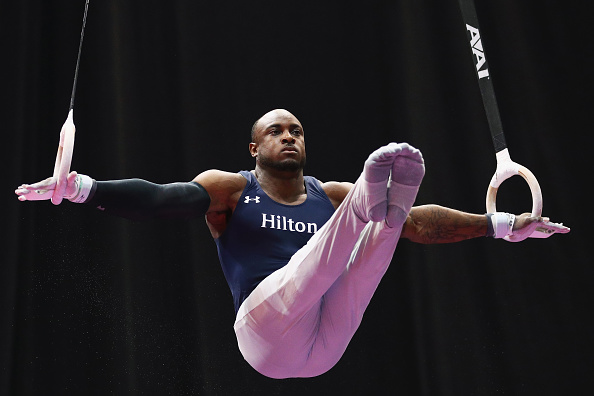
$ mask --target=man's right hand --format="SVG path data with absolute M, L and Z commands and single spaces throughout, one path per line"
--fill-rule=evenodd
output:
M 18 187 L 15 191 L 15 193 L 20 201 L 29 201 L 48 200 L 52 198 L 56 185 L 57 179 L 54 177 L 50 177 L 46 179 L 32 184 L 24 184 Z M 75 180 L 78 174 L 74 171 L 67 176 L 67 185 L 64 197 L 73 196 L 76 192 Z

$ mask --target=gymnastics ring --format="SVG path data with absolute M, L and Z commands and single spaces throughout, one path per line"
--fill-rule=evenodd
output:
M 54 205 L 59 205 L 63 198 L 67 185 L 67 178 L 70 168 L 73 154 L 75 135 L 75 126 L 73 120 L 73 109 L 70 109 L 66 120 L 62 127 L 60 134 L 60 140 L 57 153 L 56 158 L 53 176 L 56 180 L 56 185 L 51 200 Z
M 525 167 L 511 160 L 507 147 L 496 154 L 497 160 L 497 166 L 496 171 L 491 180 L 487 191 L 486 200 L 486 205 L 487 213 L 496 213 L 496 198 L 498 189 L 502 182 L 515 175 L 519 175 L 523 177 L 528 184 L 530 188 L 532 196 L 532 208 L 531 217 L 540 217 L 542 213 L 543 202 L 541 190 L 539 183 L 533 173 Z

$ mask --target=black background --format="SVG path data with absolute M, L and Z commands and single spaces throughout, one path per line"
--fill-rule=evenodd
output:
M 482 33 L 512 159 L 531 169 L 538 178 L 544 195 L 544 214 L 573 227 L 570 234 L 515 244 L 483 238 L 457 244 L 424 246 L 402 241 L 354 339 L 340 362 L 330 372 L 313 379 L 270 380 L 257 373 L 241 358 L 234 336 L 232 300 L 218 263 L 215 246 L 203 222 L 157 221 L 138 223 L 107 216 L 84 205 L 18 202 L 12 192 L 20 183 L 37 181 L 51 175 L 61 126 L 67 114 L 85 1 L 0 1 L 2 65 L 3 213 L 2 264 L 0 268 L 0 394 L 288 395 L 292 394 L 513 395 L 585 394 L 593 385 L 592 261 L 586 254 L 589 217 L 591 161 L 591 23 L 586 12 L 567 2 L 526 0 L 476 1 Z M 351 2 L 221 1 L 91 1 L 85 37 L 74 113 L 77 137 L 72 168 L 100 180 L 139 177 L 160 183 L 189 180 L 210 167 L 234 172 L 254 167 L 247 150 L 251 123 L 272 108 L 287 108 L 304 124 L 308 151 L 306 172 L 322 180 L 355 181 L 369 152 L 391 141 L 406 141 L 423 150 L 427 172 L 416 203 L 433 203 L 483 214 L 486 189 L 496 163 L 457 1 L 420 0 Z M 531 210 L 530 192 L 521 178 L 512 178 L 499 189 L 498 209 L 518 213 Z

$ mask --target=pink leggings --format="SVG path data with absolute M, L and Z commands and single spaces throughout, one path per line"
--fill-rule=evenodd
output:
M 337 363 L 361 322 L 364 312 L 389 265 L 401 233 L 402 223 L 390 229 L 384 221 L 364 223 L 354 214 L 352 200 L 360 198 L 362 191 L 358 181 L 328 222 L 315 234 L 305 246 L 295 253 L 287 265 L 268 276 L 240 306 L 234 326 L 240 350 L 247 362 L 260 373 L 271 378 L 312 377 L 325 373 Z

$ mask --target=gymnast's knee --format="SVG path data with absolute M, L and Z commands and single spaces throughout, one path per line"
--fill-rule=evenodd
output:
M 268 340 L 261 336 L 253 333 L 249 326 L 236 326 L 235 329 L 239 349 L 246 362 L 254 369 L 261 374 L 272 379 L 303 378 L 315 377 L 325 373 L 333 367 L 341 357 L 329 356 L 321 356 L 313 357 L 311 348 L 303 347 L 298 347 L 298 344 L 291 345 L 291 341 L 280 342 Z

